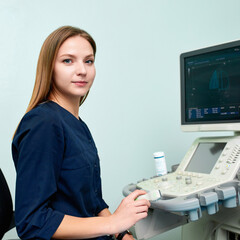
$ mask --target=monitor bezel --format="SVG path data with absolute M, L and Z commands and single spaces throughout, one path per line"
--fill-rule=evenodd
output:
M 201 131 L 234 131 L 239 132 L 240 130 L 240 120 L 234 120 L 216 121 L 212 122 L 208 121 L 200 122 L 201 121 L 191 122 L 186 122 L 185 117 L 186 108 L 185 107 L 185 67 L 184 69 L 185 63 L 185 59 L 191 57 L 195 56 L 218 51 L 227 49 L 235 47 L 239 47 L 240 49 L 240 40 L 236 40 L 236 41 L 229 42 L 209 47 L 203 48 L 196 50 L 183 53 L 180 56 L 180 84 L 181 84 L 180 88 L 181 92 L 180 91 L 181 103 L 181 127 L 182 131 L 188 131 L 192 132 Z

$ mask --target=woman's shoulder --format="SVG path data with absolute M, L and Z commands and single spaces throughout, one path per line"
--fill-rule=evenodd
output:
M 13 149 L 17 149 L 21 143 L 31 144 L 35 143 L 39 144 L 43 144 L 51 139 L 52 143 L 62 143 L 64 138 L 64 130 L 61 122 L 61 118 L 58 113 L 59 112 L 50 106 L 52 104 L 44 103 L 39 105 L 30 111 L 25 114 L 21 120 L 13 139 Z
M 61 117 L 59 112 L 51 102 L 45 102 L 40 104 L 24 115 L 21 121 L 20 125 L 25 124 L 30 125 L 49 124 L 53 124 L 53 123 L 58 125 L 61 124 Z

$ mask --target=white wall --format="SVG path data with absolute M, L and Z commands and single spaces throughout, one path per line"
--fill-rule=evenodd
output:
M 203 0 L 199 1 L 187 0 L 70 0 L 0 0 L 0 107 L 1 111 L 0 138 L 0 165 L 9 183 L 11 191 L 14 198 L 15 171 L 11 156 L 11 138 L 15 129 L 27 106 L 33 87 L 37 60 L 41 45 L 48 34 L 58 27 L 64 25 L 71 25 L 80 27 L 88 31 L 95 39 L 98 47 L 96 60 L 97 74 L 96 80 L 89 96 L 80 111 L 80 115 L 88 124 L 96 141 L 101 159 L 103 188 L 103 194 L 113 212 L 122 198 L 121 189 L 127 184 L 155 174 L 152 153 L 161 150 L 165 151 L 168 168 L 181 160 L 193 140 L 201 134 L 194 133 L 181 133 L 180 128 L 180 104 L 179 57 L 180 53 L 237 39 L 240 35 L 240 0 Z M 172 240 L 180 240 L 180 228 L 156 237 L 156 239 Z M 11 231 L 7 236 L 11 238 L 15 236 L 15 232 Z

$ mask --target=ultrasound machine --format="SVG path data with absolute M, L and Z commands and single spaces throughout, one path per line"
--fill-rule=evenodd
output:
M 232 136 L 214 137 L 203 137 L 196 139 L 176 169 L 165 175 L 142 180 L 135 184 L 129 184 L 123 190 L 123 194 L 126 196 L 136 189 L 144 189 L 147 193 L 147 197 L 151 202 L 148 217 L 136 223 L 134 227 L 136 239 L 147 239 L 180 226 L 182 226 L 182 240 L 240 240 L 240 40 L 228 43 L 180 54 L 181 103 L 181 129 L 186 132 L 230 131 L 234 132 Z

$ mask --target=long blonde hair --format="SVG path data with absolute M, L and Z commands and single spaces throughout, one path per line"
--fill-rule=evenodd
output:
M 30 111 L 34 108 L 39 104 L 43 102 L 47 101 L 52 88 L 53 78 L 53 69 L 56 57 L 59 50 L 64 41 L 71 37 L 78 35 L 85 39 L 89 42 L 93 49 L 94 57 L 96 53 L 96 44 L 92 37 L 85 31 L 79 28 L 70 26 L 62 26 L 50 34 L 46 39 L 43 44 L 39 55 L 36 73 L 35 83 L 30 101 L 26 111 L 26 113 Z M 79 106 L 84 102 L 88 94 L 80 98 Z

